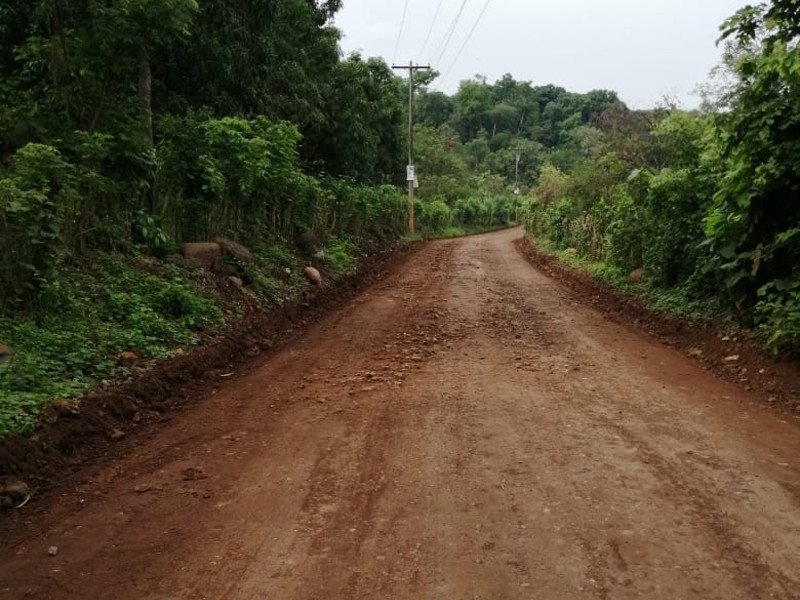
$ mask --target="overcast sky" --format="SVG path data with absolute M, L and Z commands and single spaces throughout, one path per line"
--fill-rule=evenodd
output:
M 449 44 L 442 55 L 446 35 L 458 12 L 463 0 L 443 0 L 439 16 L 435 23 L 433 18 L 440 0 L 408 0 L 408 12 L 399 45 L 404 0 L 344 0 L 344 7 L 335 22 L 344 34 L 342 46 L 345 52 L 359 51 L 366 56 L 382 56 L 389 62 L 408 63 L 409 59 L 422 64 L 430 62 L 445 76 L 433 86 L 452 93 L 461 80 L 481 73 L 493 81 L 508 73 L 535 84 L 553 83 L 579 93 L 600 88 L 616 90 L 630 106 L 641 108 L 652 106 L 666 95 L 677 97 L 685 108 L 696 107 L 700 100 L 692 93 L 718 62 L 720 53 L 715 44 L 720 23 L 749 2 L 745 0 L 491 0 L 470 41 L 456 62 L 456 56 L 485 5 L 487 0 L 468 0 Z M 427 48 L 423 49 L 432 22 L 434 26 Z

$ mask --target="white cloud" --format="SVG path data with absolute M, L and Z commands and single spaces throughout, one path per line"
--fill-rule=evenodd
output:
M 493 81 L 509 71 L 519 80 L 530 80 L 537 84 L 553 83 L 578 92 L 598 88 L 609 88 L 618 91 L 623 99 L 637 107 L 652 105 L 666 94 L 676 95 L 687 107 L 698 103 L 692 92 L 718 62 L 720 53 L 715 44 L 720 23 L 748 2 L 739 0 L 492 0 L 485 16 L 471 41 L 446 78 L 436 84 L 449 93 L 456 89 L 459 81 L 480 72 Z M 419 55 L 432 21 L 437 0 L 409 0 L 409 13 L 397 55 L 393 56 L 402 16 L 403 3 L 398 1 L 346 0 L 336 23 L 344 32 L 343 48 L 402 62 L 412 59 L 421 62 L 433 61 L 462 0 L 444 0 L 440 17 L 424 55 Z M 442 72 L 447 71 L 484 4 L 484 0 L 468 0 L 463 16 L 440 63 L 435 65 Z

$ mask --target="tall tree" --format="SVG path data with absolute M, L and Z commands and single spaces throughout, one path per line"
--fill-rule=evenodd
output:
M 771 3 L 745 7 L 724 24 L 722 39 L 735 39 L 743 47 L 757 47 L 755 51 L 743 53 L 736 66 L 739 83 L 734 95 L 734 109 L 717 117 L 722 157 L 727 163 L 727 170 L 708 221 L 708 230 L 715 246 L 726 259 L 724 266 L 730 273 L 729 284 L 752 297 L 755 290 L 769 281 L 786 280 L 785 286 L 800 285 L 800 160 L 800 48 L 800 5 L 792 0 L 776 0 Z

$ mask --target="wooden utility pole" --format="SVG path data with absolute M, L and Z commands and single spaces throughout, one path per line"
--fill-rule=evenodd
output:
M 415 212 L 414 195 L 416 175 L 415 171 L 413 147 L 414 149 L 414 72 L 421 70 L 430 70 L 431 66 L 414 65 L 413 61 L 410 61 L 408 66 L 398 65 L 393 65 L 392 68 L 398 70 L 408 70 L 409 80 L 408 121 L 408 161 L 407 172 L 409 207 L 409 233 L 415 232 Z
M 519 169 L 521 158 L 521 150 L 518 146 L 516 149 L 515 176 L 515 184 L 514 188 L 515 200 L 514 204 L 515 206 L 515 223 L 518 224 L 519 222 L 519 197 L 520 193 L 519 180 Z

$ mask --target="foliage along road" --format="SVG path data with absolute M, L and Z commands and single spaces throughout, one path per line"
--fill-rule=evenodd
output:
M 800 597 L 800 426 L 795 419 L 764 408 L 753 395 L 711 376 L 687 358 L 575 301 L 564 289 L 532 268 L 513 248 L 519 229 L 425 245 L 388 277 L 312 328 L 308 335 L 220 385 L 119 462 L 94 469 L 53 502 L 47 514 L 4 540 L 0 552 L 0 598 L 159 599 L 548 598 L 747 599 Z

